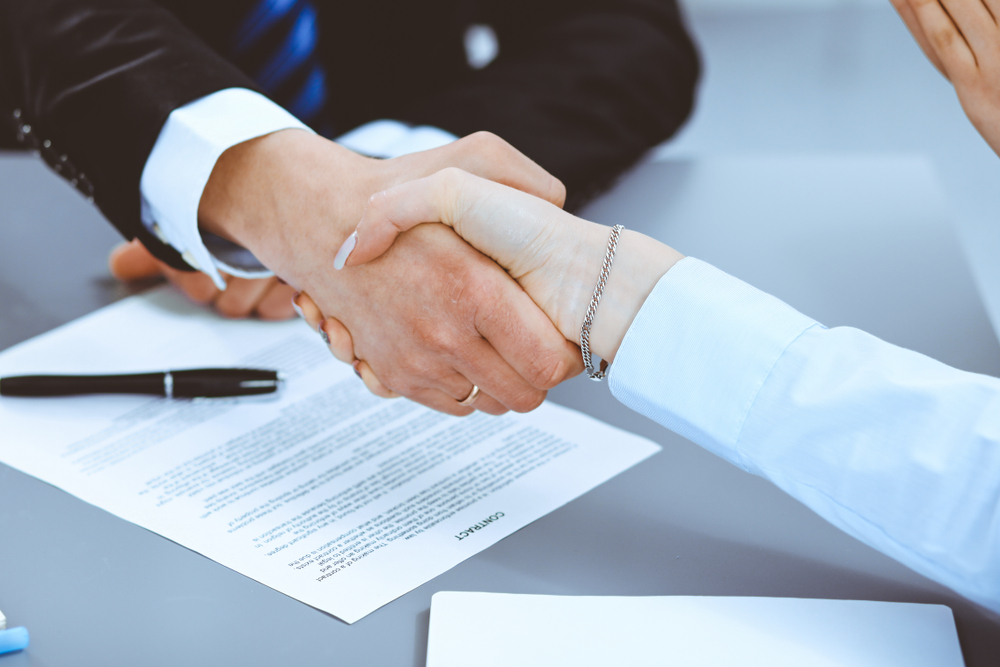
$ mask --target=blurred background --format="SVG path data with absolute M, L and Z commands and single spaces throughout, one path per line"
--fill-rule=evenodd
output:
M 650 160 L 727 155 L 753 156 L 781 155 L 888 154 L 926 157 L 933 165 L 995 329 L 1000 327 L 1000 197 L 1000 162 L 967 121 L 952 88 L 927 61 L 887 0 L 683 0 L 691 28 L 703 54 L 704 72 L 695 113 L 682 132 L 650 154 Z M 0 156 L 0 177 L 5 185 L 0 221 L 9 231 L 0 247 L 0 313 L 0 349 L 86 313 L 128 293 L 109 278 L 104 258 L 118 236 L 107 223 L 63 225 L 67 209 L 99 222 L 97 214 L 56 177 L 38 176 L 41 164 L 25 166 L 25 157 Z M 66 296 L 57 303 L 40 303 L 18 285 L 50 285 Z M 39 208 L 51 210 L 52 235 L 39 234 Z M 58 274 L 89 275 L 92 279 L 65 284 Z M 14 231 L 19 220 L 31 218 L 34 230 Z M 18 273 L 22 279 L 15 285 L 4 277 Z M 54 239 L 63 251 L 54 262 Z M 39 193 L 39 178 L 52 184 Z
M 683 0 L 692 30 L 702 51 L 704 75 L 695 114 L 679 135 L 656 151 L 656 158 L 735 154 L 804 154 L 889 153 L 925 156 L 932 162 L 995 330 L 1000 330 L 1000 170 L 1000 161 L 968 122 L 949 83 L 928 62 L 887 0 Z

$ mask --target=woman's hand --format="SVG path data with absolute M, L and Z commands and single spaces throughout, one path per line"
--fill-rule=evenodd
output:
M 471 245 L 506 269 L 569 341 L 577 341 L 605 256 L 610 228 L 575 217 L 541 199 L 450 167 L 425 178 L 402 184 L 372 196 L 356 231 L 338 252 L 334 267 L 346 270 L 373 260 L 388 249 L 399 234 L 425 222 L 439 222 L 450 226 Z M 655 284 L 683 256 L 662 243 L 628 230 L 620 238 L 614 263 L 591 334 L 591 347 L 596 354 L 609 361 L 613 358 L 629 326 Z M 337 356 L 347 357 L 346 337 L 338 330 Z
M 893 4 L 922 49 L 938 70 L 952 82 L 963 108 L 970 120 L 994 151 L 1000 155 L 1000 24 L 1000 0 L 892 0 Z

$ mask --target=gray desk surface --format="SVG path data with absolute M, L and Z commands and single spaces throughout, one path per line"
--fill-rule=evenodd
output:
M 1 659 L 12 665 L 109 665 L 324 664 L 419 665 L 423 663 L 430 596 L 438 590 L 476 590 L 565 594 L 667 595 L 676 594 L 798 596 L 939 602 L 954 608 L 969 665 L 985 665 L 1000 652 L 1000 620 L 841 533 L 767 483 L 742 472 L 617 404 L 603 386 L 578 379 L 552 392 L 553 399 L 660 442 L 665 451 L 350 627 L 155 535 L 123 521 L 19 472 L 0 466 L 0 603 L 13 622 L 26 624 L 34 635 L 30 652 Z M 831 325 L 852 324 L 964 368 L 1000 374 L 1000 353 L 950 227 L 929 165 L 921 159 L 873 156 L 828 158 L 720 158 L 647 164 L 626 178 L 614 193 L 589 208 L 588 216 L 606 222 L 623 221 L 751 281 Z M 104 278 L 102 258 L 112 237 L 102 225 L 77 220 L 91 214 L 39 165 L 23 158 L 0 161 L 1 197 L 20 179 L 17 191 L 46 195 L 23 201 L 20 213 L 0 213 L 1 292 L 18 317 L 4 307 L 5 336 L 22 337 L 115 299 L 121 292 Z M 31 265 L 12 262 L 19 255 L 34 255 L 46 247 L 64 279 L 56 282 Z M 35 236 L 17 239 L 29 223 Z
M 565 594 L 669 595 L 674 594 L 802 596 L 944 603 L 954 609 L 968 665 L 993 665 L 1000 654 L 1000 620 L 838 531 L 764 481 L 748 475 L 616 404 L 603 386 L 579 380 L 553 391 L 553 399 L 659 441 L 665 451 L 350 627 L 172 543 L 9 468 L 0 465 L 0 609 L 32 631 L 32 650 L 0 659 L 4 665 L 196 665 L 247 664 L 423 665 L 430 595 L 439 590 L 476 590 Z M 648 164 L 626 179 L 612 196 L 593 205 L 586 214 L 604 222 L 623 221 L 744 278 L 830 325 L 850 324 L 967 369 L 1000 375 L 1000 353 L 958 248 L 944 221 L 948 217 L 927 162 L 901 156 L 842 157 L 838 158 L 720 158 Z M 22 158 L 3 158 L 0 167 L 0 349 L 122 297 L 128 292 L 105 277 L 104 258 L 116 235 L 40 165 Z

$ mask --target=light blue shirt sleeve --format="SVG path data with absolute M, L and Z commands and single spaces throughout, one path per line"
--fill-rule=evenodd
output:
M 889 344 L 852 327 L 827 329 L 778 300 L 695 258 L 684 258 L 661 279 L 633 322 L 616 356 L 609 379 L 612 392 L 620 401 L 750 472 L 766 478 L 846 532 L 926 576 L 995 611 L 1000 611 L 1000 379 L 954 369 L 927 357 Z
M 257 278 L 272 276 L 249 251 L 218 237 L 199 232 L 197 216 L 201 196 L 218 159 L 228 148 L 251 139 L 286 129 L 312 130 L 283 108 L 259 93 L 240 87 L 215 92 L 177 109 L 169 115 L 145 164 L 140 183 L 143 224 L 158 238 L 176 249 L 190 266 L 209 275 L 220 290 L 226 288 L 222 272 L 242 278 Z M 335 140 L 350 149 L 373 157 L 389 158 L 438 147 L 454 141 L 456 137 L 440 129 L 426 126 L 412 127 L 390 120 L 379 120 L 359 127 Z

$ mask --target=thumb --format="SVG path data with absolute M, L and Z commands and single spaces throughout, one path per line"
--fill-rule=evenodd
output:
M 334 267 L 339 270 L 347 266 L 356 266 L 373 260 L 386 252 L 399 234 L 420 224 L 438 222 L 454 227 L 455 211 L 458 193 L 475 186 L 479 179 L 457 168 L 448 168 L 427 177 L 398 185 L 372 196 L 355 231 L 344 243 L 334 259 Z
M 162 275 L 162 265 L 142 244 L 137 238 L 132 241 L 120 244 L 112 250 L 108 261 L 110 273 L 120 281 L 130 281 Z

